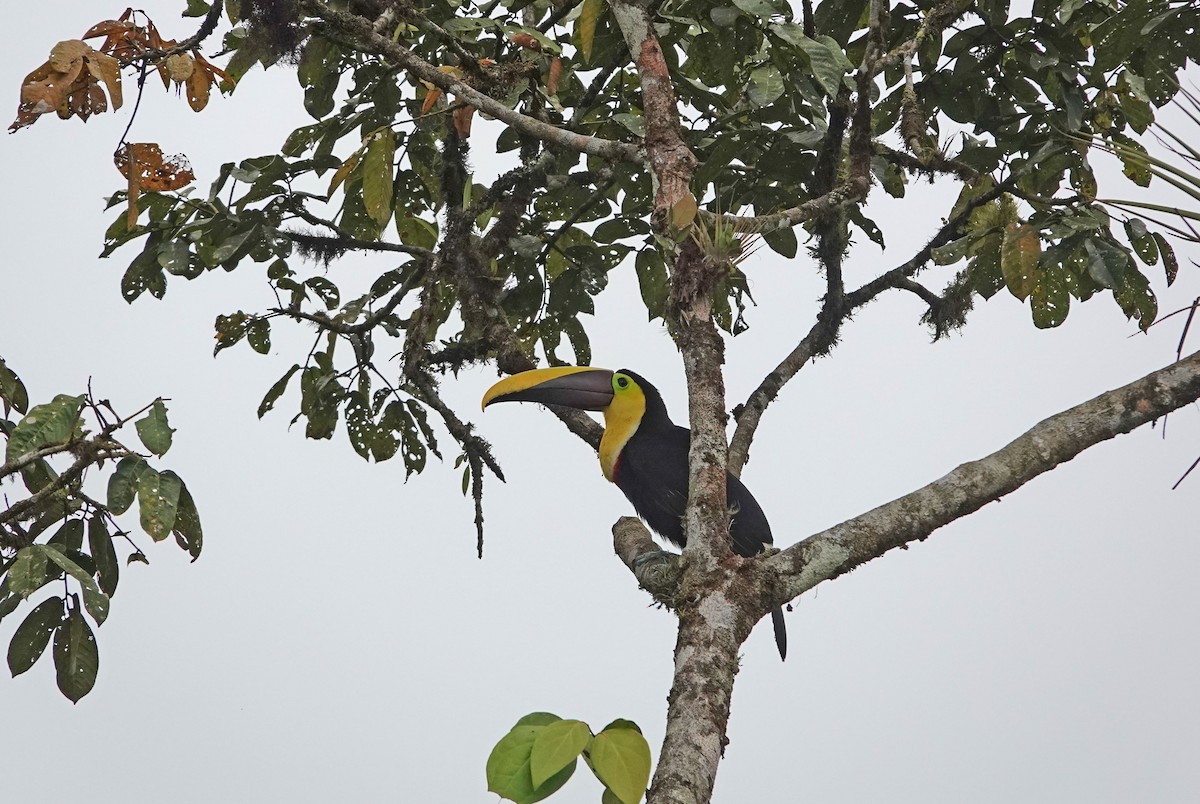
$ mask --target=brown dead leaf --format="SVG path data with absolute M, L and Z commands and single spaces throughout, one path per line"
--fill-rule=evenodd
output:
M 429 89 L 422 104 L 421 115 L 423 116 L 429 113 L 431 109 L 435 106 L 438 100 L 443 94 L 440 88 L 434 87 Z
M 108 92 L 114 110 L 121 108 L 123 101 L 123 96 L 119 62 L 114 58 L 104 53 L 94 52 L 87 57 L 87 65 L 90 75 L 98 81 L 103 82 Z
M 475 107 L 468 105 L 464 105 L 454 110 L 452 117 L 455 130 L 461 139 L 465 139 L 470 136 L 473 118 L 475 111 Z
M 119 65 L 115 58 L 95 50 L 80 40 L 66 40 L 55 45 L 48 60 L 28 75 L 22 85 L 17 116 L 9 130 L 13 131 L 32 124 L 42 115 L 54 111 L 63 120 L 76 115 L 85 122 L 92 115 L 120 107 L 122 103 L 121 79 Z M 108 91 L 109 99 L 104 99 L 101 82 Z
M 42 64 L 27 76 L 22 84 L 17 115 L 9 130 L 14 131 L 32 124 L 42 115 L 66 109 L 67 99 L 76 89 L 75 85 L 83 70 L 83 58 L 68 63 L 69 70 L 65 72 L 55 70 L 48 61 Z
M 193 111 L 198 112 L 202 111 L 208 103 L 213 77 L 208 71 L 198 68 L 193 70 L 186 83 L 187 97 L 189 105 Z
M 143 190 L 156 191 L 166 191 L 180 189 L 193 181 L 195 177 L 185 156 L 179 155 L 164 157 L 160 147 L 154 143 L 128 143 L 114 152 L 114 162 L 121 174 L 128 179 L 128 199 L 127 228 L 131 230 L 137 227 L 139 195 Z
M 167 191 L 179 189 L 192 182 L 195 177 L 186 156 L 176 154 L 165 158 L 160 147 L 154 143 L 128 143 L 114 154 L 114 161 L 117 167 L 124 176 L 143 190 L 156 191 Z
M 48 62 L 52 70 L 62 73 L 66 73 L 72 70 L 76 63 L 81 63 L 82 59 L 94 50 L 82 40 L 65 40 L 59 42 L 52 48 Z
M 562 74 L 562 66 L 560 58 L 556 57 L 550 61 L 546 83 L 546 93 L 551 96 L 556 95 L 559 81 Z
M 125 20 L 106 20 L 92 26 L 81 38 L 86 39 L 95 38 L 101 36 L 109 37 L 115 34 L 122 34 L 134 28 L 133 24 Z

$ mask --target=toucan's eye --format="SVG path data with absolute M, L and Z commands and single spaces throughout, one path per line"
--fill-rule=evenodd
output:
M 618 376 L 616 379 L 617 386 L 622 389 L 628 387 L 629 383 L 629 379 L 623 376 Z

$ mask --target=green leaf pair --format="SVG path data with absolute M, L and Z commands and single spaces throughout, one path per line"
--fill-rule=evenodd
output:
M 572 775 L 581 756 L 605 787 L 604 801 L 620 804 L 638 804 L 644 795 L 650 776 L 650 749 L 636 724 L 626 720 L 615 720 L 594 736 L 586 724 L 578 720 L 564 720 L 550 713 L 538 712 L 523 717 L 493 749 L 487 763 L 488 789 L 506 799 L 523 804 L 542 800 L 561 788 Z

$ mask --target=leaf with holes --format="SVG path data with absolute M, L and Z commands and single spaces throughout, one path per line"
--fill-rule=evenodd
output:
M 50 545 L 35 545 L 32 549 L 39 549 L 43 551 L 48 561 L 53 563 L 77 581 L 82 588 L 84 604 L 88 612 L 95 620 L 98 625 L 102 625 L 108 616 L 110 603 L 108 597 L 101 591 L 90 573 L 85 570 L 77 563 Z
M 156 541 L 161 541 L 168 536 L 175 523 L 182 484 L 178 477 L 170 472 L 159 473 L 147 466 L 138 479 L 138 495 L 140 523 L 144 531 Z
M 54 597 L 43 601 L 31 610 L 24 620 L 15 630 L 8 649 L 7 658 L 9 668 L 13 677 L 20 675 L 31 668 L 45 651 L 55 630 L 63 618 L 63 599 Z
M 73 702 L 77 702 L 93 688 L 98 671 L 98 652 L 95 636 L 78 608 L 71 610 L 66 619 L 59 624 L 55 635 L 53 652 L 59 690 Z
M 384 127 L 371 134 L 363 160 L 362 182 L 363 186 L 363 200 L 369 215 L 380 227 L 385 226 L 392 214 L 393 180 L 395 145 L 395 138 L 390 128 Z
M 167 418 L 167 411 L 162 399 L 158 398 L 153 404 L 145 417 L 135 422 L 136 430 L 141 441 L 150 452 L 160 457 L 164 455 L 170 448 L 172 444 L 172 437 L 175 430 L 169 426 Z
M 102 592 L 111 597 L 115 591 L 119 578 L 119 564 L 105 518 L 101 513 L 97 512 L 89 519 L 88 532 L 88 542 L 91 555 L 96 565 L 98 585 Z
M 6 460 L 11 462 L 28 453 L 47 446 L 65 443 L 78 431 L 79 415 L 84 400 L 84 396 L 71 396 L 59 394 L 49 403 L 34 406 L 17 424 L 9 436 L 6 452 Z

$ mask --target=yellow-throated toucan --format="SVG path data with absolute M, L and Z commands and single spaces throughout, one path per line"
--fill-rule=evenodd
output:
M 673 424 L 658 390 L 639 375 L 625 369 L 617 371 L 587 367 L 562 367 L 527 371 L 509 377 L 493 385 L 482 399 L 483 408 L 495 402 L 530 401 L 604 413 L 605 427 L 598 454 L 604 476 L 618 486 L 648 526 L 681 548 L 687 543 L 683 522 L 688 495 L 690 430 Z M 755 556 L 773 541 L 770 526 L 758 502 L 738 478 L 727 473 L 727 501 L 733 514 L 730 529 L 732 551 L 742 557 Z M 780 658 L 786 657 L 786 633 L 781 609 L 771 612 Z

